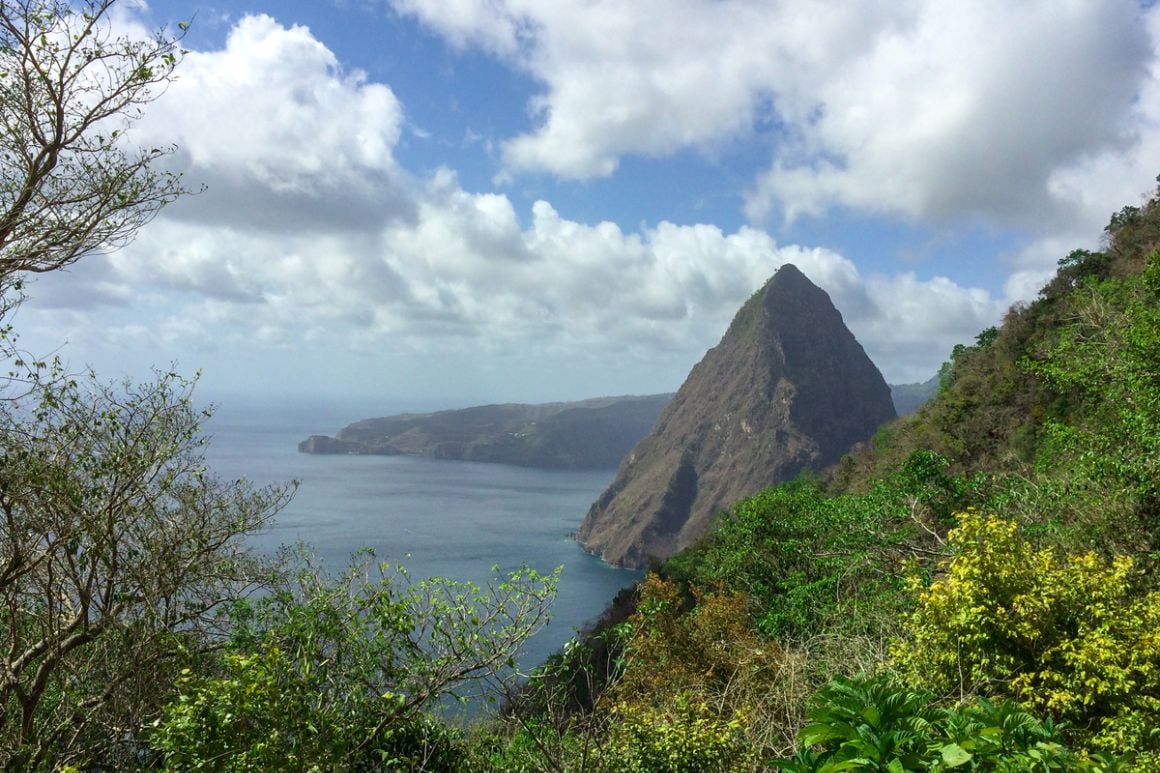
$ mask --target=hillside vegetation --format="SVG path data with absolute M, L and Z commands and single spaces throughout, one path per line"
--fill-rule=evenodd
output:
M 1057 274 L 1034 302 L 1012 308 L 1000 326 L 981 332 L 974 345 L 957 347 L 944 367 L 937 396 L 913 414 L 880 429 L 871 447 L 845 458 L 823 478 L 803 477 L 735 503 L 700 544 L 663 562 L 588 635 L 586 643 L 558 656 L 509 707 L 490 761 L 498 768 L 580 770 L 1156 770 L 1160 765 L 1160 595 L 1157 586 L 1160 486 L 1160 200 L 1113 215 L 1100 252 L 1076 251 L 1060 260 Z
M 951 354 L 933 401 L 878 431 L 871 447 L 846 457 L 823 477 L 802 477 L 735 502 L 696 545 L 655 565 L 643 583 L 619 597 L 596 625 L 527 680 L 512 671 L 517 647 L 544 623 L 557 578 L 521 570 L 483 589 L 439 579 L 417 582 L 367 556 L 338 578 L 323 576 L 302 553 L 266 567 L 207 543 L 173 570 L 205 572 L 205 597 L 189 595 L 190 578 L 143 569 L 114 578 L 112 564 L 93 563 L 93 576 L 115 579 L 104 618 L 81 640 L 24 604 L 26 577 L 54 581 L 32 548 L 11 556 L 9 628 L 49 643 L 9 665 L 40 664 L 4 692 L 0 747 L 6 765 L 29 768 L 213 770 L 679 771 L 1012 770 L 1152 771 L 1160 767 L 1160 548 L 1160 199 L 1114 215 L 1101 252 L 1073 252 L 1038 298 Z M 155 503 L 176 495 L 175 514 L 204 501 L 229 544 L 253 525 L 228 520 L 233 512 L 261 522 L 282 495 L 204 490 L 192 428 L 184 423 L 175 452 L 145 411 L 124 450 L 111 395 L 89 407 L 83 384 L 35 381 L 46 449 L 63 442 L 44 421 L 65 407 L 94 428 L 60 424 L 78 437 L 113 432 L 108 451 L 94 450 L 89 465 L 41 468 L 23 436 L 10 431 L 10 459 L 23 459 L 4 485 L 12 497 L 26 479 L 80 502 L 122 464 L 154 447 L 180 461 L 156 491 L 133 494 L 132 507 L 168 523 Z M 155 562 L 189 548 L 188 536 L 159 543 L 145 530 L 130 540 L 116 532 L 79 555 Z M 37 536 L 63 568 L 78 560 L 69 547 L 105 534 L 99 518 Z M 446 711 L 452 699 L 477 688 L 499 700 L 499 711 L 466 727 Z M 146 391 L 127 406 L 160 404 L 163 415 L 174 396 Z M 158 597 L 129 618 L 124 605 L 149 593 Z M 243 582 L 265 590 L 255 598 L 229 592 Z M 38 502 L 10 499 L 35 515 Z
M 308 453 L 369 454 L 412 454 L 435 458 L 499 463 L 553 469 L 613 469 L 652 426 L 673 395 L 607 397 L 564 403 L 490 405 L 420 414 L 406 414 L 361 420 L 341 429 L 335 438 L 315 435 L 299 443 L 299 450 Z

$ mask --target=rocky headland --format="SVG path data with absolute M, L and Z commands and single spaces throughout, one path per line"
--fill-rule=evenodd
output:
M 541 404 L 498 404 L 429 413 L 413 413 L 360 420 L 340 430 L 335 437 L 314 435 L 298 444 L 299 452 L 323 454 L 411 454 L 443 459 L 489 462 L 553 469 L 614 469 L 629 450 L 648 433 L 672 394 L 596 398 L 582 401 Z

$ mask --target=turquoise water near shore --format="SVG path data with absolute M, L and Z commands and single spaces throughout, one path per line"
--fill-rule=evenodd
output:
M 442 461 L 406 456 L 309 455 L 297 453 L 297 443 L 310 434 L 331 434 L 358 415 L 343 419 L 341 410 L 326 406 L 248 405 L 243 408 L 224 400 L 204 427 L 211 438 L 206 456 L 212 470 L 223 478 L 246 478 L 257 484 L 301 481 L 297 494 L 266 531 L 251 538 L 256 550 L 273 553 L 283 544 L 307 543 L 330 571 L 340 572 L 356 549 L 371 547 L 380 561 L 404 563 L 413 578 L 440 576 L 483 584 L 493 575 L 492 566 L 507 571 L 525 564 L 543 573 L 564 566 L 551 623 L 527 645 L 519 660 L 524 670 L 539 664 L 605 608 L 619 590 L 641 577 L 640 573 L 615 569 L 588 555 L 568 535 L 578 527 L 588 508 L 614 477 L 614 471 L 551 471 L 482 463 Z

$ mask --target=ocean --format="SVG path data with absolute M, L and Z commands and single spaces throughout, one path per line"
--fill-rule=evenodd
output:
M 296 495 L 267 530 L 250 538 L 256 550 L 273 555 L 281 546 L 305 542 L 328 570 L 339 573 L 357 549 L 372 548 L 378 561 L 404 564 L 413 579 L 437 576 L 485 584 L 497 565 L 502 573 L 526 565 L 543 573 L 564 566 L 550 624 L 526 644 L 518 660 L 522 671 L 540 664 L 603 610 L 619 590 L 640 578 L 642 573 L 616 569 L 587 554 L 567 536 L 578 527 L 589 506 L 610 483 L 616 471 L 552 471 L 493 464 L 436 460 L 410 456 L 311 455 L 297 452 L 297 443 L 311 434 L 333 434 L 345 423 L 374 414 L 348 416 L 341 407 L 317 403 L 277 404 L 240 403 L 223 399 L 204 428 L 210 439 L 206 457 L 212 472 L 225 479 L 245 478 L 259 485 L 300 480 Z

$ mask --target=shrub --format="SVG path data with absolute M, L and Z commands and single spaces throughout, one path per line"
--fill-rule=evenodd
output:
M 742 717 L 722 719 L 714 709 L 703 702 L 681 696 L 667 708 L 622 704 L 614 707 L 614 722 L 609 740 L 597 757 L 596 769 L 613 773 L 702 773 L 709 771 L 751 770 L 753 765 L 752 753 L 744 735 Z
M 790 744 L 801 720 L 800 705 L 811 689 L 801 655 L 761 636 L 747 613 L 748 599 L 738 592 L 695 593 L 695 604 L 686 612 L 679 586 L 651 574 L 642 584 L 639 612 L 626 624 L 631 633 L 626 643 L 624 672 L 613 692 L 621 716 L 661 716 L 675 704 L 712 706 L 712 716 L 722 725 L 736 724 L 738 717 L 746 717 L 742 730 L 749 748 L 783 748 Z M 707 715 L 698 714 L 699 719 L 686 729 L 702 728 Z
M 939 771 L 947 769 L 1025 771 L 1116 770 L 1116 761 L 1096 763 L 1076 756 L 1060 743 L 1056 727 L 1049 721 L 1042 721 L 1010 701 L 997 705 L 983 699 L 949 709 L 931 708 L 928 694 L 911 691 L 881 676 L 868 680 L 834 680 L 813 698 L 808 723 L 800 735 L 801 747 L 795 757 L 774 761 L 776 767 L 794 773 L 835 773 L 839 771 Z
M 504 679 L 510 672 L 519 646 L 545 623 L 558 574 L 543 576 L 525 568 L 485 588 L 438 578 L 414 582 L 401 570 L 372 564 L 368 553 L 335 581 L 306 564 L 286 584 L 253 604 L 237 604 L 231 618 L 231 637 L 217 674 L 205 672 L 187 678 L 150 739 L 171 768 L 224 770 L 347 769 L 370 768 L 456 770 L 460 753 L 447 729 L 430 716 L 441 696 L 458 694 L 473 681 Z
M 1098 748 L 1117 752 L 1155 750 L 1158 739 L 1147 734 L 1160 720 L 1160 594 L 1139 595 L 1133 587 L 1133 561 L 1125 556 L 1106 561 L 1091 553 L 1066 557 L 1053 548 L 1038 549 L 1018 534 L 1014 523 L 994 516 L 967 512 L 947 540 L 957 554 L 941 567 L 946 574 L 925 589 L 917 578 L 911 582 L 920 606 L 904 621 L 905 637 L 892 649 L 895 663 L 910 685 L 961 698 L 977 692 L 1012 696 L 1033 709 L 1071 724 L 1074 733 Z

